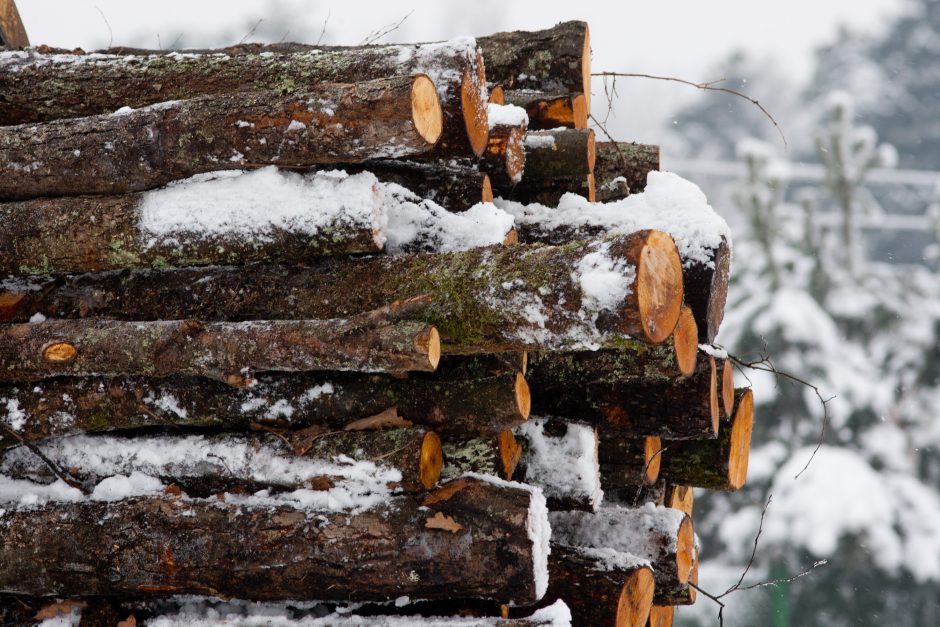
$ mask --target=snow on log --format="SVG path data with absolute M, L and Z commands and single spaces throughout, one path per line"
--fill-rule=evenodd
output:
M 685 442 L 667 442 L 661 469 L 662 474 L 669 482 L 715 490 L 735 491 L 741 488 L 746 481 L 753 422 L 753 396 L 750 388 L 735 390 L 735 406 L 732 416 L 721 418 L 717 439 Z
M 596 184 L 597 202 L 610 202 L 620 200 L 630 195 L 643 192 L 646 186 L 649 172 L 660 170 L 660 146 L 640 144 L 633 142 L 598 142 L 595 147 L 596 157 L 594 172 Z
M 22 500 L 13 489 L 0 514 L 0 593 L 36 596 L 97 596 L 142 598 L 180 594 L 195 594 L 262 600 L 388 601 L 404 595 L 433 600 L 453 596 L 491 598 L 503 603 L 532 604 L 543 596 L 547 586 L 548 522 L 544 498 L 536 488 L 467 477 L 448 484 L 423 497 L 394 497 L 354 511 L 339 505 L 329 509 L 274 504 L 259 495 L 203 500 L 165 495 L 138 496 L 132 491 L 120 500 L 111 500 L 116 489 L 95 497 L 104 482 L 87 499 L 73 488 L 35 486 L 37 496 Z
M 492 185 L 497 189 L 507 189 L 517 184 L 522 179 L 526 163 L 526 152 L 523 144 L 528 124 L 528 117 L 522 108 L 511 105 L 488 104 L 488 111 L 490 129 L 488 142 L 480 165 L 489 175 Z
M 413 316 L 436 326 L 442 335 L 444 352 L 456 353 L 515 351 L 530 348 L 562 349 L 595 348 L 624 341 L 624 335 L 652 344 L 668 339 L 677 322 L 682 298 L 682 282 L 679 258 L 671 238 L 657 231 L 644 231 L 596 241 L 557 246 L 518 246 L 479 248 L 458 252 L 320 259 L 298 271 L 292 267 L 268 265 L 150 270 L 0 282 L 0 321 L 28 320 L 37 313 L 54 318 L 101 316 L 129 320 L 168 320 L 192 317 L 207 320 L 329 318 L 348 316 L 400 299 L 427 295 L 432 302 Z
M 585 129 L 588 125 L 587 99 L 583 93 L 572 93 L 566 91 L 562 93 L 549 93 L 542 91 L 527 89 L 518 90 L 504 90 L 503 95 L 505 103 L 519 106 L 525 109 L 529 118 L 529 130 L 547 130 L 556 129 L 561 127 L 579 129 Z
M 0 105 L 0 125 L 30 123 L 113 112 L 123 107 L 138 108 L 164 101 L 186 99 L 208 94 L 226 94 L 248 90 L 268 91 L 285 95 L 303 93 L 323 83 L 355 83 L 401 75 L 426 74 L 434 81 L 443 111 L 443 133 L 439 145 L 458 156 L 479 157 L 486 143 L 486 85 L 482 57 L 474 39 L 465 37 L 437 43 L 351 47 L 320 47 L 295 44 L 249 45 L 217 50 L 170 52 L 119 49 L 89 54 L 44 54 L 33 51 L 9 52 L 0 57 L 0 92 L 6 97 Z
M 598 457 L 604 490 L 617 491 L 631 486 L 644 485 L 654 485 L 659 479 L 662 451 L 661 439 L 655 435 L 642 438 L 625 438 L 614 432 L 606 431 L 601 433 L 599 438 Z
M 639 508 L 605 507 L 596 513 L 576 512 L 552 512 L 550 516 L 554 544 L 576 547 L 612 550 L 629 554 L 648 561 L 652 566 L 658 596 L 686 585 L 690 576 L 694 555 L 694 532 L 691 518 L 678 510 L 646 504 Z
M 401 185 L 419 197 L 433 202 L 452 212 L 465 211 L 477 203 L 493 201 L 492 185 L 488 176 L 469 161 L 425 162 L 380 159 L 357 164 L 342 164 L 342 169 L 350 173 L 368 171 L 375 175 L 379 181 Z
M 33 381 L 59 376 L 134 375 L 157 377 L 185 374 L 216 379 L 237 387 L 251 384 L 251 372 L 271 371 L 353 370 L 364 372 L 383 372 L 432 371 L 437 367 L 440 351 L 439 335 L 434 327 L 421 322 L 373 318 L 367 315 L 348 319 L 312 320 L 265 320 L 241 322 L 207 322 L 184 320 L 136 322 L 99 319 L 83 320 L 53 320 L 32 324 L 9 325 L 0 329 L 0 382 Z

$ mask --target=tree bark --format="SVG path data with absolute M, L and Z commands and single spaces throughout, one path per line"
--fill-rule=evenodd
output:
M 679 485 L 668 484 L 666 485 L 664 502 L 665 506 L 682 511 L 691 517 L 693 508 L 694 498 L 694 493 L 692 487 Z
M 485 147 L 487 127 L 483 59 L 473 39 L 465 39 L 442 43 L 348 47 L 322 47 L 297 44 L 245 45 L 225 49 L 173 52 L 126 49 L 105 50 L 91 61 L 84 54 L 48 55 L 26 52 L 0 65 L 0 92 L 6 97 L 0 104 L 0 124 L 32 123 L 112 112 L 123 106 L 137 108 L 165 101 L 250 90 L 270 91 L 287 95 L 302 93 L 322 83 L 356 83 L 394 76 L 421 73 L 434 77 L 444 113 L 444 132 L 439 145 L 458 156 L 479 157 Z
M 463 211 L 480 202 L 493 202 L 492 184 L 487 174 L 468 162 L 456 162 L 452 161 L 431 163 L 385 159 L 379 159 L 357 164 L 343 164 L 343 168 L 349 173 L 367 171 L 375 175 L 380 181 L 398 184 L 408 189 L 420 197 L 434 201 L 449 211 L 458 212 Z
M 26 199 L 35 197 L 89 194 L 120 194 L 154 188 L 204 172 L 270 165 L 301 167 L 391 157 L 406 157 L 428 152 L 441 136 L 442 115 L 435 87 L 427 76 L 402 76 L 350 84 L 321 84 L 294 96 L 268 91 L 241 92 L 163 103 L 128 112 L 0 128 L 0 199 Z
M 494 436 L 527 420 L 529 409 L 529 388 L 519 371 L 461 379 L 418 376 L 413 373 L 407 378 L 376 374 L 333 372 L 321 373 L 260 374 L 250 387 L 234 388 L 225 383 L 202 378 L 177 376 L 164 379 L 136 377 L 55 378 L 34 383 L 0 386 L 0 425 L 17 426 L 13 434 L 0 429 L 0 451 L 16 444 L 70 435 L 124 431 L 153 427 L 247 429 L 255 425 L 278 429 L 302 429 L 318 425 L 327 430 L 342 430 L 347 424 L 395 408 L 399 418 L 438 432 L 447 437 Z
M 450 253 L 426 253 L 358 258 L 326 258 L 302 269 L 279 266 L 218 267 L 134 271 L 0 283 L 0 321 L 27 320 L 37 312 L 55 318 L 102 316 L 131 320 L 164 320 L 191 317 L 208 320 L 328 318 L 348 316 L 404 298 L 428 295 L 432 303 L 413 316 L 437 327 L 444 339 L 444 351 L 454 353 L 515 351 L 538 347 L 556 349 L 621 342 L 625 334 L 646 342 L 663 342 L 676 324 L 683 292 L 678 254 L 671 238 L 655 231 L 644 231 L 608 240 L 555 247 L 533 246 L 490 247 Z M 596 311 L 597 305 L 582 295 L 579 265 L 602 245 L 613 262 L 638 269 L 630 291 L 615 308 Z
M 683 276 L 686 286 L 685 299 L 688 306 L 692 309 L 699 332 L 699 342 L 704 343 L 712 343 L 717 335 L 723 319 L 730 276 L 731 248 L 727 241 L 723 238 L 720 246 L 712 252 L 711 266 L 686 260 L 683 264 Z
M 751 389 L 735 390 L 735 408 L 732 417 L 721 419 L 717 439 L 692 442 L 667 442 L 663 460 L 661 473 L 669 482 L 714 490 L 733 491 L 740 489 L 746 482 L 753 418 L 753 399 Z
M 0 382 L 33 381 L 59 376 L 125 375 L 159 377 L 182 374 L 212 378 L 237 386 L 250 384 L 252 371 L 275 371 L 352 370 L 371 372 L 433 371 L 438 363 L 439 337 L 435 329 L 421 322 L 354 319 L 228 322 L 203 322 L 192 320 L 137 322 L 106 320 L 60 320 L 8 326 L 0 332 Z
M 691 605 L 695 603 L 697 596 L 697 591 L 696 587 L 699 582 L 698 574 L 699 562 L 699 555 L 697 547 L 695 550 L 688 583 L 668 590 L 658 591 L 654 598 L 654 603 L 666 606 L 682 606 Z
M 141 598 L 179 594 L 202 594 L 258 600 L 301 600 L 384 601 L 403 595 L 432 599 L 450 596 L 487 597 L 506 603 L 530 604 L 538 600 L 534 575 L 542 557 L 527 529 L 527 518 L 538 515 L 537 495 L 523 489 L 466 479 L 445 486 L 424 499 L 402 497 L 361 513 L 300 510 L 282 506 L 253 506 L 168 498 L 132 498 L 116 502 L 49 503 L 38 507 L 6 508 L 0 517 L 5 532 L 0 540 L 0 592 L 38 596 L 135 596 Z M 428 519 L 448 517 L 461 526 L 459 533 L 428 526 Z
M 601 466 L 601 476 L 605 493 L 608 489 L 612 491 L 636 485 L 654 485 L 659 479 L 662 451 L 662 443 L 658 436 L 648 436 L 644 438 L 624 438 L 615 433 L 604 432 L 599 437 L 598 459 Z
M 491 183 L 495 189 L 507 189 L 517 184 L 523 178 L 523 174 L 526 167 L 526 152 L 523 144 L 526 133 L 526 125 L 495 124 L 490 126 L 489 139 L 481 161 L 481 168 L 488 173 Z
M 557 205 L 563 193 L 575 193 L 590 198 L 593 180 L 591 176 L 594 166 L 594 132 L 589 129 L 556 129 L 551 131 L 536 131 L 527 133 L 524 141 L 525 153 L 525 169 L 519 184 L 511 187 L 494 183 L 497 194 L 509 199 L 528 204 L 537 203 L 549 206 Z
M 444 481 L 455 479 L 467 473 L 490 475 L 509 480 L 513 479 L 521 450 L 511 431 L 507 430 L 493 437 L 485 438 L 460 438 L 456 436 L 444 442 L 442 447 L 445 463 L 441 476 Z
M 0 0 L 0 47 L 4 46 L 11 48 L 24 48 L 30 45 L 26 31 L 20 17 L 14 0 Z
M 640 144 L 633 142 L 598 142 L 595 147 L 596 157 L 594 171 L 597 188 L 597 202 L 610 202 L 622 199 L 631 194 L 644 192 L 649 171 L 660 171 L 660 146 Z
M 609 489 L 605 485 L 605 502 L 629 508 L 637 508 L 649 503 L 660 506 L 664 506 L 666 483 L 661 479 L 651 485 L 632 485 Z
M 583 93 L 586 99 L 586 109 L 590 111 L 591 76 L 590 65 L 590 38 L 588 26 L 585 22 L 570 21 L 561 23 L 549 29 L 531 32 L 522 31 L 504 32 L 477 39 L 486 60 L 487 78 L 507 89 L 531 89 L 557 93 L 568 92 Z
M 587 99 L 583 93 L 548 93 L 540 91 L 523 89 L 503 91 L 505 103 L 524 107 L 529 117 L 529 130 L 549 130 L 561 127 L 580 129 L 586 129 L 588 125 L 588 111 L 586 105 Z

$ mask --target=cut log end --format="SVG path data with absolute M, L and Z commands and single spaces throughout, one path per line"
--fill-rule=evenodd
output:
M 653 343 L 662 343 L 673 333 L 679 318 L 683 295 L 682 271 L 680 258 L 673 239 L 667 234 L 659 231 L 651 231 L 645 242 L 637 263 L 635 285 L 641 324 L 646 337 Z
M 428 489 L 434 486 L 439 481 L 443 464 L 443 456 L 441 440 L 437 434 L 433 432 L 427 432 L 424 437 L 422 443 L 420 457 L 420 479 L 423 486 Z
M 589 172 L 593 174 L 596 162 L 596 139 L 595 134 L 592 130 L 588 135 L 587 140 L 587 163 Z
M 73 344 L 65 342 L 52 343 L 44 347 L 42 353 L 43 360 L 48 363 L 68 363 L 74 360 L 77 355 L 77 349 Z
M 430 327 L 425 339 L 421 342 L 426 342 L 428 359 L 432 371 L 437 369 L 441 355 L 441 346 L 440 335 L 436 327 Z
M 694 498 L 693 487 L 680 485 L 678 486 L 668 486 L 664 503 L 666 507 L 679 510 L 691 517 L 693 508 Z
M 739 490 L 746 483 L 754 412 L 752 389 L 748 389 L 739 395 L 733 417 L 728 464 L 729 484 L 732 490 Z
M 585 107 L 588 112 L 590 111 L 591 85 L 591 59 L 590 36 L 589 27 L 585 25 L 583 46 L 582 51 L 581 69 L 582 73 L 582 92 L 585 98 Z
M 511 480 L 521 458 L 523 452 L 522 448 L 510 430 L 501 431 L 498 437 L 498 445 L 503 474 L 503 478 L 507 480 Z
M 595 178 L 593 174 L 587 174 L 587 198 L 589 202 L 596 202 L 596 195 Z
M 488 175 L 484 174 L 483 177 L 483 181 L 481 193 L 481 202 L 493 202 L 494 198 L 493 190 L 492 186 L 491 181 Z
M 694 373 L 697 361 L 698 345 L 698 328 L 692 310 L 686 305 L 682 305 L 678 322 L 673 337 L 674 348 L 677 364 L 681 374 L 687 377 Z
M 436 144 L 440 138 L 443 130 L 443 113 L 439 97 L 435 85 L 427 75 L 418 75 L 412 83 L 411 97 L 412 117 L 415 127 L 420 135 L 431 144 Z
M 734 367 L 731 359 L 725 359 L 722 368 L 722 378 L 721 395 L 724 412 L 726 416 L 730 416 L 733 410 L 734 402 Z
M 719 407 L 717 383 L 717 369 L 715 357 L 709 357 L 710 371 L 710 391 L 709 400 L 712 422 L 712 429 L 715 434 L 718 434 L 720 416 Z
M 650 611 L 649 621 L 647 622 L 648 627 L 672 627 L 673 624 L 675 608 L 672 606 L 653 606 Z
M 519 243 L 519 238 L 518 231 L 514 228 L 507 233 L 503 241 L 503 245 L 515 245 Z
M 676 555 L 677 577 L 680 584 L 685 585 L 689 581 L 694 561 L 695 546 L 694 530 L 691 517 L 685 516 L 680 524 L 677 535 L 676 546 Z
M 476 62 L 466 69 L 463 76 L 461 86 L 461 109 L 463 113 L 464 123 L 471 149 L 476 156 L 481 157 L 487 145 L 489 134 L 489 128 L 486 105 L 485 90 L 480 86 L 485 86 L 485 73 L 482 53 L 478 50 Z
M 0 0 L 0 45 L 4 45 L 11 48 L 27 48 L 30 44 L 26 31 L 19 14 L 15 3 L 11 0 Z
M 647 567 L 635 569 L 627 578 L 621 590 L 618 602 L 615 625 L 619 627 L 644 627 L 647 622 L 652 605 L 655 585 L 652 571 Z
M 583 94 L 574 94 L 571 98 L 574 128 L 579 129 L 587 128 L 588 126 L 589 111 L 587 105 L 587 97 Z
M 515 387 L 516 404 L 519 414 L 523 420 L 528 420 L 531 409 L 531 395 L 529 386 L 525 378 L 524 372 L 518 372 L 516 376 Z M 524 353 L 523 360 L 523 370 L 525 367 L 526 353 Z
M 489 103 L 503 105 L 505 104 L 505 95 L 504 88 L 500 85 L 495 85 L 490 91 L 488 101 Z
M 644 438 L 644 477 L 646 485 L 651 485 L 655 484 L 659 477 L 662 455 L 661 456 L 662 446 L 660 437 L 656 436 L 648 436 Z

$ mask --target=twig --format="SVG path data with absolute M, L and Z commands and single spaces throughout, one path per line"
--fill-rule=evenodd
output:
M 661 76 L 643 73 L 599 72 L 591 75 L 605 77 L 605 94 L 606 92 L 606 77 L 642 78 L 674 82 L 694 87 L 699 89 L 727 93 L 748 101 L 758 108 L 777 130 L 784 144 L 784 150 L 788 151 L 788 142 L 780 125 L 774 117 L 758 100 L 739 91 L 726 87 L 720 87 L 716 85 L 726 79 L 720 79 L 707 82 L 696 82 L 675 77 Z
M 103 11 L 95 4 L 95 9 L 99 12 L 109 31 L 109 41 L 108 48 L 111 48 L 113 44 L 113 32 L 112 28 Z
M 255 32 L 259 25 L 263 22 L 263 18 L 259 18 L 255 24 L 252 27 L 245 35 L 236 45 L 240 45 L 249 37 Z
M 617 142 L 606 128 L 606 117 L 604 123 L 601 123 L 593 114 L 589 114 L 590 118 L 594 123 L 613 144 L 617 148 L 617 152 L 620 157 L 622 167 L 625 170 L 629 169 L 629 164 L 627 160 L 626 155 L 620 148 Z
M 414 12 L 414 8 L 412 10 L 396 23 L 389 24 L 375 31 L 373 31 L 367 35 L 365 40 L 358 45 L 369 45 L 398 29 Z
M 772 502 L 772 494 L 769 494 L 766 502 L 761 512 L 759 527 L 754 539 L 754 544 L 751 555 L 747 564 L 738 581 L 717 597 L 721 598 L 741 588 L 744 579 L 754 562 L 756 555 L 760 537 L 762 533 L 763 525 L 767 510 Z
M 320 34 L 316 42 L 316 46 L 320 44 L 325 34 L 327 27 L 329 21 L 331 16 L 331 9 L 329 9 L 326 17 L 323 23 L 322 29 Z
M 36 445 L 28 441 L 11 428 L 4 424 L 0 423 L 0 425 L 7 434 L 18 441 L 46 464 L 54 475 L 68 485 L 79 490 L 86 495 L 90 493 L 83 485 L 66 471 L 62 469 L 39 449 Z

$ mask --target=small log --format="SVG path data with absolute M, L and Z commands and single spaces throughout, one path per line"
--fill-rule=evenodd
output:
M 521 449 L 512 432 L 507 430 L 494 437 L 486 438 L 457 438 L 449 439 L 443 444 L 444 470 L 441 476 L 444 481 L 457 478 L 467 473 L 474 473 L 493 476 L 508 480 L 513 480 L 521 452 Z
M 533 351 L 529 356 L 527 377 L 538 385 L 551 386 L 553 381 L 562 382 L 573 387 L 597 383 L 615 384 L 627 380 L 642 379 L 651 382 L 670 382 L 683 378 L 672 339 L 653 346 L 638 342 L 624 342 L 616 348 L 593 351 Z
M 647 626 L 650 627 L 672 627 L 674 619 L 675 607 L 667 605 L 653 605 L 650 611 L 649 620 Z
M 341 167 L 349 173 L 367 171 L 375 175 L 380 181 L 393 183 L 403 186 L 418 196 L 432 201 L 453 212 L 463 211 L 480 202 L 492 202 L 494 197 L 491 182 L 487 174 L 468 162 L 433 162 L 429 163 L 388 159 L 380 159 L 358 164 L 345 164 Z
M 192 320 L 135 322 L 107 320 L 56 320 L 33 324 L 10 325 L 0 331 L 0 381 L 34 381 L 57 376 L 134 375 L 157 377 L 185 374 L 216 379 L 237 386 L 250 384 L 250 371 L 271 371 L 355 370 L 369 372 L 433 371 L 437 366 L 440 350 L 438 333 L 434 327 L 415 321 L 370 320 L 361 317 L 352 319 L 230 322 L 203 322 Z
M 550 510 L 571 510 L 597 511 L 603 500 L 600 470 L 598 463 L 598 435 L 595 429 L 587 425 L 535 418 L 514 429 L 522 444 L 522 452 L 517 479 L 541 488 L 546 497 Z
M 276 505 L 235 504 L 164 497 L 137 497 L 114 502 L 83 501 L 5 508 L 0 515 L 0 592 L 36 596 L 108 596 L 144 598 L 180 594 L 197 594 L 260 600 L 384 601 L 403 595 L 431 599 L 454 596 L 491 598 L 503 603 L 531 604 L 542 596 L 547 575 L 547 544 L 539 534 L 547 527 L 543 498 L 535 491 L 468 478 L 446 485 L 424 498 L 397 497 L 365 511 L 316 511 Z M 427 522 L 431 519 L 453 521 L 460 533 Z
M 662 452 L 662 446 L 660 438 L 656 436 L 648 436 L 644 438 L 625 438 L 611 432 L 603 432 L 599 439 L 598 459 L 601 465 L 601 476 L 605 492 L 609 490 L 613 491 L 636 485 L 654 485 L 659 480 Z
M 36 445 L 45 456 L 86 486 L 92 486 L 110 476 L 140 473 L 157 478 L 167 485 L 174 484 L 191 497 L 206 498 L 222 492 L 255 493 L 260 490 L 291 491 L 304 488 L 326 493 L 334 487 L 361 492 L 370 482 L 403 493 L 422 492 L 434 486 L 441 476 L 442 460 L 440 440 L 435 433 L 416 428 L 328 432 L 305 438 L 303 434 L 296 434 L 289 446 L 285 439 L 269 434 L 224 434 L 208 436 L 138 436 L 131 438 L 104 436 L 81 436 L 51 440 Z M 12 478 L 51 483 L 57 479 L 47 464 L 25 446 L 5 451 L 0 462 L 3 474 Z
M 687 287 L 685 295 L 686 303 L 692 310 L 698 327 L 700 343 L 712 343 L 717 335 L 723 318 L 730 276 L 731 247 L 723 237 L 720 246 L 712 252 L 710 265 L 683 260 L 683 276 Z
M 442 111 L 435 86 L 427 76 L 401 76 L 353 84 L 321 84 L 294 96 L 262 91 L 203 96 L 189 100 L 167 102 L 127 112 L 0 128 L 0 198 L 9 200 L 87 194 L 119 194 L 150 189 L 204 172 L 270 165 L 297 167 L 368 160 L 383 157 L 408 157 L 428 152 L 442 135 Z
M 691 518 L 676 510 L 647 504 L 635 509 L 616 507 L 602 508 L 598 513 L 572 512 L 554 512 L 550 514 L 553 542 L 568 546 L 601 549 L 605 548 L 624 553 L 649 561 L 652 566 L 656 587 L 656 598 L 686 585 L 689 579 L 694 555 L 694 532 Z
M 668 338 L 678 318 L 682 295 L 681 268 L 673 239 L 652 230 L 607 240 L 556 247 L 524 246 L 478 248 L 460 252 L 321 259 L 299 271 L 292 267 L 267 265 L 134 271 L 0 283 L 0 321 L 29 320 L 36 312 L 54 318 L 101 316 L 130 320 L 167 320 L 191 317 L 207 320 L 284 319 L 345 317 L 382 306 L 397 299 L 428 295 L 432 302 L 412 317 L 435 325 L 444 337 L 444 352 L 461 353 L 516 351 L 539 347 L 557 349 L 620 343 L 626 334 L 642 342 L 660 343 Z M 622 301 L 609 307 L 584 292 L 581 282 L 584 268 L 605 255 L 614 267 L 637 269 Z
M 630 485 L 609 489 L 605 485 L 605 501 L 615 505 L 632 508 L 636 508 L 650 502 L 655 505 L 664 506 L 666 483 L 661 479 L 651 485 Z
M 685 606 L 694 604 L 697 597 L 697 590 L 695 586 L 698 586 L 699 552 L 697 548 L 694 552 L 693 561 L 688 583 L 668 591 L 662 592 L 658 594 L 654 597 L 654 602 L 660 605 L 679 606 Z
M 511 188 L 494 183 L 497 194 L 509 199 L 527 204 L 536 203 L 548 206 L 556 206 L 563 193 L 575 193 L 590 199 L 593 186 L 592 172 L 594 165 L 594 132 L 589 129 L 556 129 L 551 131 L 536 131 L 527 133 L 524 140 L 525 154 L 525 169 L 520 182 Z
M 504 32 L 476 39 L 486 60 L 487 78 L 507 89 L 532 89 L 555 93 L 574 92 L 584 93 L 586 110 L 590 111 L 591 76 L 590 65 L 590 38 L 588 25 L 584 22 L 571 21 L 561 23 L 549 29 L 531 32 L 522 31 Z
M 664 504 L 668 507 L 682 511 L 691 517 L 693 508 L 694 498 L 694 493 L 692 487 L 679 485 L 667 484 L 666 486 Z
M 751 389 L 735 390 L 735 408 L 731 417 L 722 418 L 716 439 L 684 442 L 668 442 L 663 457 L 661 473 L 669 482 L 715 490 L 734 491 L 742 488 L 746 481 L 753 420 L 753 398 Z
M 0 47 L 17 48 L 27 48 L 30 44 L 26 31 L 19 14 L 14 0 L 0 0 Z
M 548 93 L 540 91 L 523 89 L 506 91 L 504 97 L 506 103 L 516 105 L 525 109 L 529 117 L 529 130 L 549 130 L 561 127 L 580 129 L 586 129 L 588 125 L 587 99 L 583 93 Z
M 442 43 L 348 47 L 320 47 L 297 44 L 245 45 L 225 49 L 172 52 L 131 49 L 116 49 L 96 54 L 93 64 L 84 53 L 42 54 L 31 51 L 8 57 L 0 67 L 0 92 L 6 97 L 0 104 L 0 125 L 31 123 L 108 113 L 125 106 L 137 108 L 160 102 L 250 90 L 268 91 L 292 96 L 325 83 L 357 83 L 399 75 L 426 74 L 433 76 L 443 109 L 444 131 L 438 146 L 453 152 L 452 156 L 479 157 L 486 144 L 487 125 L 483 60 L 475 41 L 470 37 Z
M 692 376 L 698 364 L 698 341 L 699 337 L 697 325 L 691 309 L 684 304 L 680 311 L 680 315 L 673 336 L 673 345 L 676 357 L 676 363 L 682 376 Z
M 511 116 L 499 113 L 506 107 L 490 104 L 488 109 L 491 120 L 488 143 L 481 161 L 481 168 L 489 174 L 491 183 L 497 189 L 507 189 L 517 184 L 522 179 L 526 161 L 526 153 L 523 144 L 526 135 L 527 119 L 523 116 Z M 499 122 L 493 123 L 494 118 Z
M 595 147 L 596 157 L 594 172 L 597 185 L 597 201 L 602 202 L 610 202 L 622 199 L 631 194 L 644 192 L 649 171 L 660 171 L 660 147 L 656 145 L 648 145 L 624 142 L 598 142 Z

